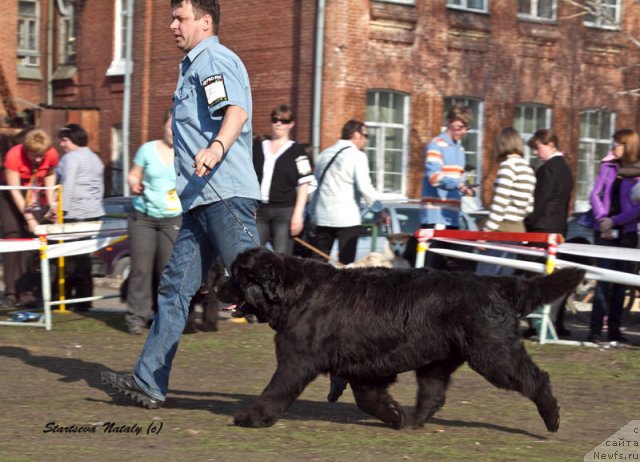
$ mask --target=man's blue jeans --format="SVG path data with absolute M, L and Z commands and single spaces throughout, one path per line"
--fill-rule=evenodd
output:
M 206 273 L 216 257 L 220 256 L 224 264 L 228 269 L 237 255 L 247 249 L 257 247 L 255 243 L 221 201 L 186 211 L 170 260 L 162 272 L 158 294 L 158 312 L 152 325 L 134 372 L 134 376 L 139 386 L 155 399 L 164 400 L 167 392 L 171 366 L 186 322 L 190 300 L 199 288 Z M 257 201 L 244 198 L 233 198 L 224 200 L 257 241 L 255 214 L 257 207 Z

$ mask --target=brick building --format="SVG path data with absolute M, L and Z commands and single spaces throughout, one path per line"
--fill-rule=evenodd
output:
M 424 145 L 440 130 L 448 105 L 461 101 L 471 105 L 477 118 L 464 142 L 468 155 L 470 181 L 483 184 L 483 201 L 489 201 L 496 165 L 492 153 L 493 138 L 502 127 L 514 125 L 527 137 L 538 128 L 554 127 L 577 177 L 576 206 L 584 205 L 600 157 L 604 155 L 615 127 L 639 128 L 638 94 L 624 93 L 640 86 L 640 47 L 626 36 L 640 37 L 640 4 L 633 0 L 603 0 L 610 22 L 598 16 L 575 15 L 581 11 L 564 0 L 275 0 L 267 6 L 257 0 L 221 1 L 221 41 L 239 54 L 247 66 L 252 83 L 254 102 L 254 133 L 269 133 L 269 112 L 278 102 L 289 102 L 297 113 L 296 139 L 321 149 L 336 141 L 342 124 L 349 118 L 365 119 L 371 134 L 368 149 L 375 185 L 393 197 L 419 197 Z M 8 45 L 29 29 L 18 29 L 34 6 L 39 27 L 38 50 L 6 47 L 0 51 L 4 82 L 0 76 L 1 110 L 8 114 L 12 103 L 18 112 L 39 105 L 42 123 L 54 129 L 69 119 L 92 125 L 94 148 L 106 162 L 113 193 L 121 190 L 122 101 L 124 92 L 124 0 L 15 0 L 0 19 L 0 35 Z M 161 114 L 171 103 L 181 52 L 176 49 L 168 28 L 171 14 L 169 0 L 134 0 L 133 55 L 130 116 L 130 156 L 143 141 L 160 136 Z M 10 65 L 18 55 L 18 69 Z

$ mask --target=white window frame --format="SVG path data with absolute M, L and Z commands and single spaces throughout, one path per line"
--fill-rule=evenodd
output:
M 602 6 L 602 8 L 613 10 L 614 14 L 612 20 L 603 19 L 602 17 L 589 15 L 585 16 L 584 24 L 585 26 L 605 29 L 618 29 L 620 28 L 622 12 L 622 0 L 613 0 L 616 4 Z M 606 2 L 608 0 L 599 0 L 602 2 Z
M 580 112 L 580 127 L 578 161 L 578 166 L 575 180 L 576 184 L 575 205 L 576 212 L 584 212 L 590 208 L 589 195 L 597 176 L 602 155 L 597 155 L 597 147 L 600 147 L 601 152 L 606 152 L 607 148 L 611 145 L 611 137 L 615 130 L 616 118 L 616 113 L 612 111 L 602 110 L 586 110 Z M 594 119 L 596 124 L 598 133 L 605 131 L 609 134 L 606 138 L 594 138 L 589 136 L 585 136 L 582 132 L 585 118 Z M 609 121 L 608 126 L 605 126 L 605 116 L 609 116 Z
M 537 130 L 550 128 L 552 125 L 552 111 L 550 106 L 543 105 L 535 103 L 518 103 L 514 109 L 514 118 L 513 127 L 519 131 L 524 144 L 524 159 L 535 169 L 541 164 L 537 157 L 532 155 L 531 148 L 528 147 L 527 142 L 534 134 Z M 519 121 L 525 118 L 518 119 L 518 112 L 523 111 L 530 109 L 537 113 L 544 110 L 544 126 L 535 126 L 533 132 L 525 130 L 524 124 Z M 533 120 L 538 120 L 538 117 L 536 113 Z
M 124 48 L 126 40 L 126 4 L 127 0 L 115 0 L 114 26 L 113 33 L 113 54 L 112 61 L 106 73 L 107 76 L 113 76 L 124 75 L 125 71 L 125 62 L 126 60 Z
M 40 0 L 20 0 L 18 4 L 17 47 L 18 65 L 26 67 L 40 67 Z M 20 3 L 29 3 L 35 5 L 35 16 L 21 14 L 20 9 Z M 33 43 L 30 44 L 31 35 L 28 29 L 32 29 L 33 37 Z
M 111 126 L 111 162 L 110 166 L 111 178 L 111 190 L 110 195 L 124 195 L 124 181 L 127 181 L 124 177 L 124 168 L 123 161 L 124 157 L 123 152 L 123 139 L 122 124 Z
M 449 8 L 462 10 L 481 13 L 489 13 L 489 0 L 482 0 L 482 8 L 477 8 L 469 7 L 469 2 L 472 0 L 447 0 L 446 6 Z
M 415 5 L 415 0 L 373 0 L 382 3 L 391 3 L 407 5 Z
M 477 193 L 473 199 L 477 206 L 481 206 L 482 188 L 483 155 L 482 150 L 484 134 L 484 102 L 478 98 L 474 98 L 461 96 L 444 97 L 444 108 L 441 131 L 446 131 L 446 117 L 450 107 L 456 104 L 461 104 L 473 108 L 477 103 L 477 114 L 474 110 L 473 117 L 473 121 L 465 136 L 461 141 L 465 151 L 465 164 L 468 164 L 467 160 L 471 157 L 475 157 L 476 165 L 475 177 L 470 179 L 470 183 L 478 184 Z M 467 136 L 470 134 L 477 134 L 477 141 L 475 146 L 469 146 Z M 466 177 L 468 172 L 464 172 Z
M 528 19 L 532 19 L 540 21 L 556 21 L 557 17 L 557 0 L 549 0 L 552 4 L 552 17 L 548 18 L 540 15 L 539 13 L 540 9 L 540 2 L 544 0 L 530 0 L 530 5 L 529 12 L 520 12 L 520 0 L 519 0 L 518 7 L 518 17 Z
M 76 46 L 76 8 L 75 3 L 71 0 L 57 0 L 59 15 L 59 32 L 58 62 L 60 65 L 75 64 Z
M 402 119 L 403 123 L 381 122 L 377 116 L 365 121 L 369 135 L 369 142 L 364 149 L 370 159 L 372 182 L 377 191 L 382 194 L 388 199 L 401 198 L 406 198 L 407 189 L 408 165 L 410 146 L 410 110 L 411 100 L 408 94 L 392 90 L 372 89 L 367 92 L 367 109 L 369 96 L 373 94 L 376 103 L 374 105 L 377 111 L 381 94 L 388 94 L 391 108 L 393 105 L 393 98 L 400 98 L 404 99 Z M 386 172 L 384 168 L 387 151 L 385 147 L 386 133 L 387 129 L 402 130 L 401 167 L 401 172 Z M 400 190 L 384 191 L 386 173 L 400 174 Z M 373 139 L 375 136 L 375 143 L 372 143 Z M 374 164 L 371 159 L 376 159 Z

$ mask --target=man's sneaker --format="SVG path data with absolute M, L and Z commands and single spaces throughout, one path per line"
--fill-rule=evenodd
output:
M 150 409 L 157 409 L 162 405 L 164 401 L 156 399 L 152 397 L 139 387 L 132 374 L 120 374 L 106 371 L 101 373 L 102 382 L 109 385 L 122 394 L 131 398 L 144 407 Z

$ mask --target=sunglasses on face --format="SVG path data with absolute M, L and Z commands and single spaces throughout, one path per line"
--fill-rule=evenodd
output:
M 365 139 L 368 139 L 369 138 L 369 134 L 367 133 L 362 133 L 360 132 L 361 135 L 364 136 Z
M 271 122 L 274 124 L 278 123 L 279 122 L 283 124 L 288 124 L 292 122 L 292 119 L 290 118 L 288 119 L 280 118 L 276 116 L 272 116 L 271 118 Z

